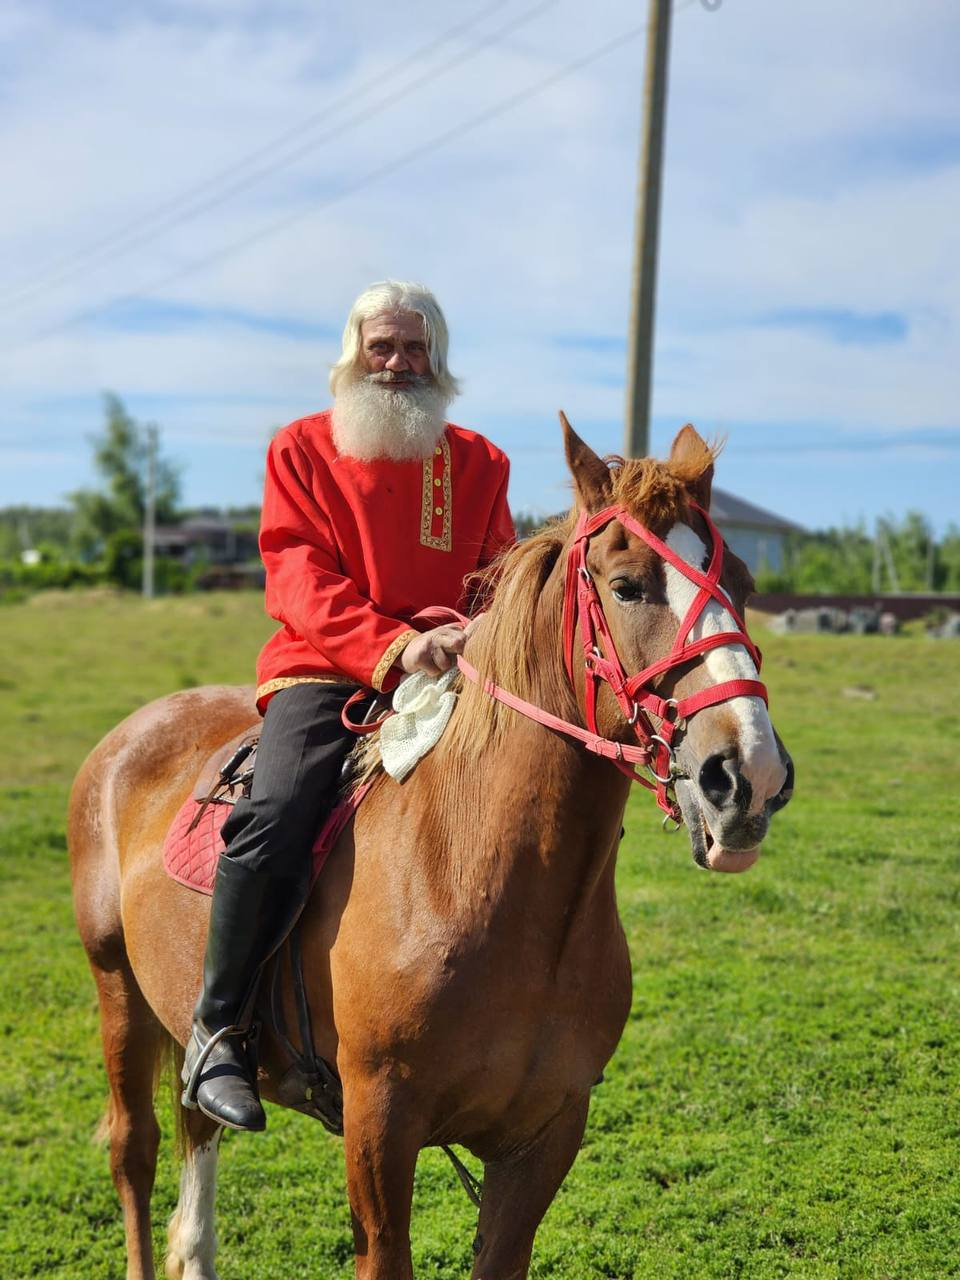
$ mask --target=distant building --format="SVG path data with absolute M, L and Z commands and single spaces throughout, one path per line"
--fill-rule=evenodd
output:
M 227 564 L 231 565 L 260 560 L 256 530 L 246 525 L 239 526 L 228 519 L 216 516 L 200 516 L 190 518 L 177 525 L 157 526 L 155 538 L 155 550 L 157 555 L 177 560 L 186 565 L 192 565 L 200 562 L 213 565 Z
M 800 526 L 714 486 L 712 493 L 710 514 L 731 550 L 743 560 L 754 575 L 764 569 L 777 573 L 782 569 L 784 560 L 784 543 L 788 534 L 803 531 Z
M 257 529 L 249 522 L 240 523 L 217 515 L 202 515 L 186 519 L 181 524 L 156 527 L 155 550 L 157 556 L 173 559 L 187 567 L 205 566 L 195 584 L 205 589 L 224 589 L 263 586 L 265 576 L 259 553 Z

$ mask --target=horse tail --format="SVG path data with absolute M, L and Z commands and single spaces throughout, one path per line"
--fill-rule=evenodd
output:
M 180 1104 L 180 1096 L 182 1088 L 181 1075 L 185 1053 L 183 1047 L 168 1033 L 164 1032 L 162 1041 L 154 1063 L 154 1095 L 156 1099 L 165 1085 L 169 1086 L 176 1125 L 175 1138 L 175 1151 L 178 1159 L 182 1159 L 186 1149 L 186 1124 L 184 1111 Z M 96 1146 L 105 1146 L 110 1142 L 114 1113 L 114 1102 L 109 1097 L 90 1141 Z
M 109 1100 L 91 1138 L 92 1143 L 96 1146 L 102 1147 L 106 1146 L 110 1139 L 111 1123 L 111 1112 L 112 1108 Z
M 180 1101 L 183 1085 L 181 1077 L 186 1050 L 172 1036 L 168 1036 L 158 1059 L 158 1085 L 165 1075 L 169 1083 L 175 1123 L 175 1134 L 174 1147 L 177 1160 L 182 1161 L 186 1153 L 188 1136 L 186 1119 L 187 1113 Z

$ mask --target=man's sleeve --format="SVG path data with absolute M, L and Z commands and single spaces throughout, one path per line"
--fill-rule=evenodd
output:
M 315 648 L 326 665 L 362 685 L 380 690 L 396 682 L 396 673 L 390 669 L 408 642 L 419 633 L 407 623 L 381 614 L 342 571 L 329 516 L 316 499 L 311 481 L 311 466 L 295 439 L 283 432 L 271 444 L 268 454 L 259 546 L 266 570 L 268 613 L 291 628 Z
M 501 455 L 501 475 L 494 501 L 488 526 L 480 556 L 478 567 L 482 568 L 489 564 L 516 541 L 516 533 L 507 500 L 509 476 L 509 463 L 505 455 Z

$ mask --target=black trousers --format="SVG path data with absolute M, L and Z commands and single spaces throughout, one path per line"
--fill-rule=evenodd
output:
M 251 870 L 298 883 L 304 893 L 307 889 L 311 866 L 310 853 L 321 823 L 334 802 L 344 760 L 357 737 L 342 725 L 340 715 L 343 706 L 357 686 L 346 684 L 303 683 L 276 692 L 267 704 L 258 749 L 250 797 L 238 800 L 222 829 L 227 856 Z

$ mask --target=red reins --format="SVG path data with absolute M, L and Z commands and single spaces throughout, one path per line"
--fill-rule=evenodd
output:
M 614 505 L 592 515 L 580 513 L 566 565 L 562 628 L 565 666 L 572 684 L 575 680 L 574 653 L 578 628 L 584 653 L 586 729 L 558 718 L 481 677 L 461 656 L 457 662 L 463 674 L 505 705 L 554 730 L 582 742 L 589 750 L 612 761 L 624 774 L 655 793 L 659 807 L 676 822 L 682 821 L 672 790 L 673 737 L 679 725 L 702 709 L 739 696 L 767 697 L 766 687 L 759 680 L 737 679 L 718 683 L 680 700 L 661 698 L 650 685 L 655 678 L 719 646 L 742 644 L 760 671 L 761 654 L 747 634 L 745 625 L 719 584 L 723 558 L 723 539 L 705 511 L 692 502 L 688 505 L 703 518 L 713 543 L 706 573 L 693 567 L 622 508 Z M 700 589 L 680 623 L 671 652 L 631 677 L 623 668 L 586 560 L 590 537 L 616 519 Z M 602 737 L 596 723 L 597 697 L 601 681 L 608 684 L 641 745 L 633 746 Z M 688 643 L 687 638 L 710 600 L 715 600 L 733 617 L 738 630 L 719 632 Z M 649 767 L 653 781 L 638 774 L 634 765 Z M 661 722 L 655 731 L 650 714 Z

